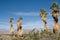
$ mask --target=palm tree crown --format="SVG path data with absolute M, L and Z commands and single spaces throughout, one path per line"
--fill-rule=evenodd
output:
M 51 9 L 54 11 L 59 12 L 59 7 L 57 2 L 54 2 L 50 8 Z
M 14 21 L 13 20 L 13 18 L 10 18 L 10 22 Z
M 18 20 L 19 23 L 20 20 L 21 22 L 23 18 L 21 16 Z
M 41 18 L 42 16 L 46 17 L 47 13 L 45 9 L 41 9 L 40 12 L 41 12 L 40 14 Z
M 24 18 L 20 17 L 19 20 L 22 20 Z

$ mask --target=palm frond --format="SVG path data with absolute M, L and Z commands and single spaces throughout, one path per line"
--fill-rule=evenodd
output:
M 41 11 L 40 16 L 42 17 L 44 14 L 46 16 L 48 14 L 45 9 L 40 9 L 40 13 Z
M 20 17 L 19 20 L 22 20 L 24 18 Z
M 12 22 L 13 18 L 10 18 L 10 22 Z

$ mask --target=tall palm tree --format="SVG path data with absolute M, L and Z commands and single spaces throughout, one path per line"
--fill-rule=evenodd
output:
M 18 20 L 17 24 L 18 28 L 17 27 L 18 36 L 22 36 L 23 32 L 22 29 L 22 19 L 24 18 L 20 17 Z
M 18 20 L 17 24 L 18 28 L 19 29 L 17 30 L 22 29 L 22 19 L 24 18 L 20 17 Z
M 40 12 L 41 12 L 40 15 L 44 23 L 44 29 L 48 29 L 46 19 L 47 13 L 45 9 L 41 9 Z
M 58 28 L 58 20 L 59 12 L 59 8 L 58 3 L 54 2 L 50 8 L 52 11 L 52 18 L 53 16 L 55 27 L 54 25 L 53 29 L 54 34 L 56 30 L 58 30 L 59 26 Z
M 11 25 L 10 30 L 10 34 L 13 35 L 14 33 L 13 24 L 12 26 L 13 18 L 10 18 L 10 27 Z

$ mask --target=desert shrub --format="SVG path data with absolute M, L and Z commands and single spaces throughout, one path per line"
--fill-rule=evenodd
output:
M 60 40 L 60 34 L 56 33 L 56 34 L 51 32 L 45 31 L 47 30 L 41 30 L 41 32 L 37 30 L 33 29 L 33 30 L 28 33 L 29 34 L 24 34 L 23 37 L 18 37 L 17 34 L 14 34 L 14 37 L 11 38 L 10 35 L 1 35 L 0 38 L 2 38 L 4 40 Z

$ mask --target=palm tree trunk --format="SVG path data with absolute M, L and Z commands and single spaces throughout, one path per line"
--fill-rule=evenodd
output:
M 48 28 L 48 26 L 46 20 L 43 20 L 44 24 L 44 30 L 49 31 Z
M 18 37 L 23 37 L 23 31 L 24 30 L 20 29 L 18 31 Z
M 13 26 L 12 23 L 10 23 L 11 27 L 10 26 L 10 30 L 11 38 L 13 36 L 14 32 Z
M 59 28 L 58 18 L 53 16 L 54 22 L 53 33 L 56 33 L 60 31 Z
M 46 21 L 46 17 L 42 17 L 42 19 L 44 23 L 44 30 L 48 29 L 48 26 Z
M 23 33 L 22 26 L 22 22 L 18 22 L 17 25 L 18 26 L 17 33 L 18 37 L 22 37 Z
M 47 30 L 48 28 L 47 22 L 44 22 L 44 29 Z

